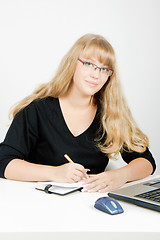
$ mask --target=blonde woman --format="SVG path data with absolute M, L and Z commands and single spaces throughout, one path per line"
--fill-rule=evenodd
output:
M 79 38 L 62 60 L 55 76 L 52 81 L 42 85 L 30 95 L 17 104 L 12 110 L 10 114 L 13 119 L 12 123 L 3 142 L 0 146 L 0 177 L 22 181 L 47 181 L 70 182 L 77 182 L 86 177 L 87 172 L 90 177 L 83 182 L 90 184 L 82 190 L 84 191 L 93 192 L 97 191 L 104 192 L 117 188 L 129 181 L 141 179 L 153 173 L 156 167 L 154 159 L 148 148 L 149 144 L 147 136 L 138 128 L 133 118 L 122 93 L 117 73 L 115 55 L 113 48 L 107 40 L 101 36 L 92 34 L 87 34 Z M 119 169 L 108 171 L 104 171 L 110 158 L 116 157 L 120 152 L 127 165 Z M 67 153 L 74 162 L 69 162 L 63 157 Z

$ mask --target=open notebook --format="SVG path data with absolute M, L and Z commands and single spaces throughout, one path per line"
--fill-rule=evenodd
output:
M 52 193 L 61 195 L 65 195 L 71 193 L 75 191 L 80 190 L 85 186 L 83 184 L 82 186 L 82 181 L 75 183 L 66 183 L 50 182 L 39 182 L 37 183 L 35 188 L 38 190 L 44 191 L 44 192 L 48 193 Z

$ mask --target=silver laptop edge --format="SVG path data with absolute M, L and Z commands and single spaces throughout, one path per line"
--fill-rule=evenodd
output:
M 139 183 L 126 187 L 118 189 L 108 193 L 109 196 L 119 200 L 121 200 L 134 204 L 154 210 L 159 211 L 160 211 L 160 202 L 152 201 L 153 200 L 142 198 L 135 195 L 137 195 L 154 190 L 159 189 L 160 189 L 160 177 L 159 177 L 152 180 L 145 181 L 141 183 Z

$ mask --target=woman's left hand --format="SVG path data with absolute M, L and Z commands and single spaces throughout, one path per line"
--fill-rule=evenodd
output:
M 85 180 L 84 181 L 83 185 L 90 184 L 86 186 L 81 190 L 84 192 L 107 192 L 120 187 L 126 183 L 127 181 L 127 177 L 121 169 L 115 169 L 117 170 L 112 170 L 100 173 L 101 174 L 93 175 L 89 175 L 89 178 Z

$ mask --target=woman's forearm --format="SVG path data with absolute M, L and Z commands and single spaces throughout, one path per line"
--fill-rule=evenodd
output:
M 31 163 L 20 159 L 13 159 L 7 166 L 4 174 L 5 178 L 12 180 L 23 181 L 47 181 L 68 182 L 75 182 L 79 181 L 85 177 L 86 177 L 86 171 L 87 171 L 81 164 L 73 163 L 68 163 L 58 166 L 51 166 Z
M 53 171 L 54 173 L 54 169 L 55 167 L 43 165 L 30 163 L 26 161 L 19 159 L 13 159 L 7 166 L 4 174 L 5 178 L 13 180 L 24 181 L 50 181 L 50 172 Z
M 142 179 L 148 176 L 152 173 L 153 169 L 153 168 L 151 164 L 147 159 L 141 158 L 137 158 L 124 167 L 117 169 L 104 172 L 101 173 L 94 176 L 92 176 L 84 181 L 84 184 L 87 185 L 83 190 L 83 191 L 94 192 L 98 191 L 103 192 L 108 192 L 114 189 L 116 189 L 120 187 L 126 183 L 132 181 L 134 181 Z
M 122 174 L 126 174 L 127 180 L 127 182 L 132 181 L 139 180 L 144 178 L 152 174 L 153 170 L 153 168 L 151 164 L 147 159 L 143 158 L 137 158 L 129 163 L 129 164 L 124 167 L 123 167 L 120 169 L 118 169 L 124 173 Z

